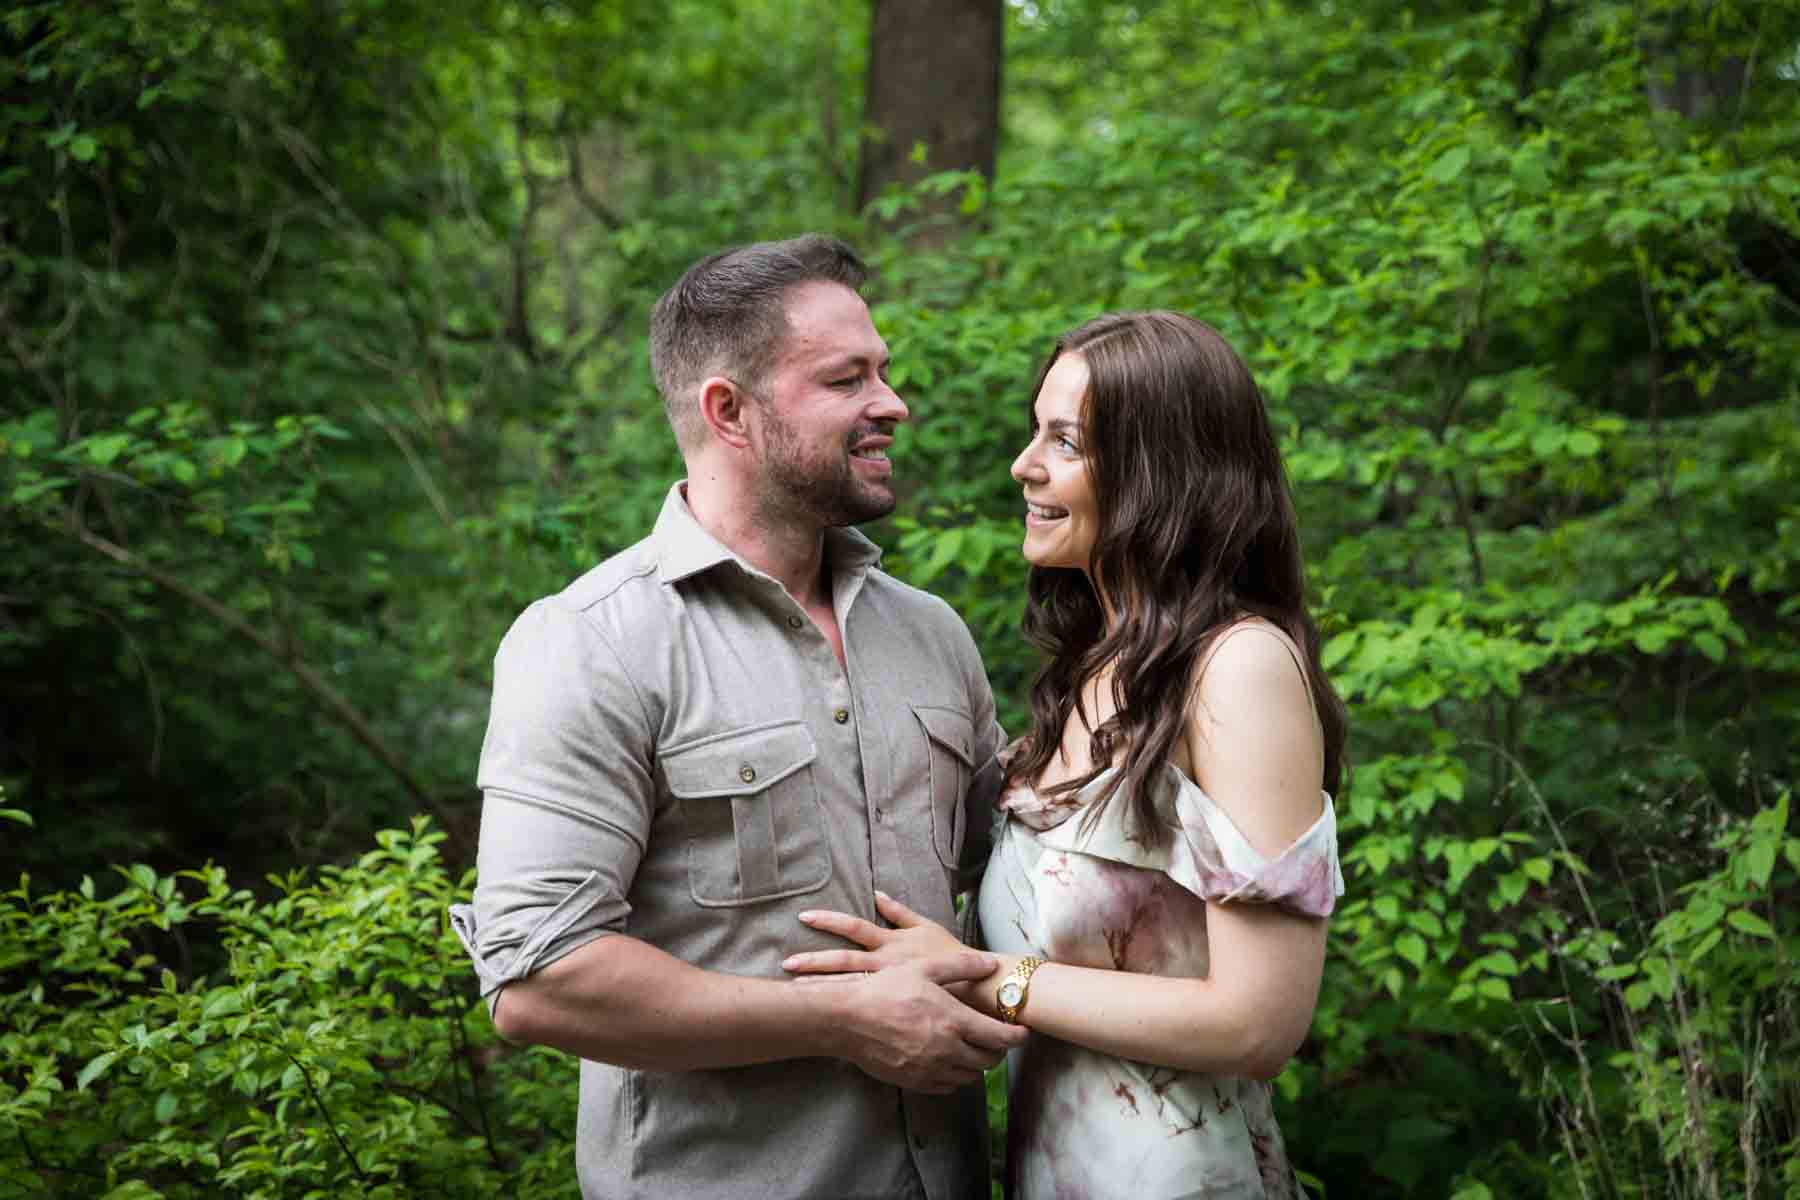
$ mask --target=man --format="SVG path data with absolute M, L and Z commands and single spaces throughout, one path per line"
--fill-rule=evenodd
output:
M 945 604 L 876 570 L 879 550 L 847 525 L 885 515 L 895 504 L 887 446 L 908 410 L 886 381 L 888 353 L 858 292 L 865 268 L 843 242 L 815 235 L 715 254 L 697 262 L 659 302 L 651 320 L 651 361 L 687 467 L 649 537 L 524 612 L 500 646 L 480 777 L 484 802 L 475 903 L 452 912 L 505 1038 L 557 1047 L 582 1057 L 577 1164 L 584 1198 L 987 1197 L 981 1074 L 1024 1035 L 959 1003 L 943 986 L 987 976 L 995 962 L 974 951 L 858 977 L 795 983 L 780 970 L 786 954 L 835 944 L 797 919 L 807 909 L 839 909 L 873 919 L 876 888 L 947 924 L 959 865 L 984 835 L 1000 729 L 973 640 Z

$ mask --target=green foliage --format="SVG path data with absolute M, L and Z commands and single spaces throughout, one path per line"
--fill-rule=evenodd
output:
M 847 214 L 867 9 L 853 0 L 444 5 L 230 3 L 14 6 L 0 21 L 0 55 L 27 92 L 0 112 L 0 530 L 0 687 L 11 723 L 0 749 L 0 857 L 64 891 L 14 893 L 0 950 L 9 1005 L 1 1116 L 41 1193 L 95 1191 L 77 1169 L 173 1194 L 231 1163 L 244 1196 L 269 1163 L 293 1188 L 496 1189 L 489 1147 L 533 1186 L 567 1188 L 568 1082 L 553 1060 L 494 1048 L 431 906 L 450 889 L 428 861 L 397 882 L 416 837 L 253 898 L 181 866 L 221 855 L 260 874 L 355 854 L 373 830 L 428 807 L 466 857 L 489 654 L 514 611 L 645 532 L 680 466 L 644 364 L 648 306 L 692 257 L 723 244 L 818 227 L 852 236 L 879 268 L 869 294 L 912 416 L 895 447 L 901 514 L 874 530 L 894 571 L 947 597 L 977 634 L 1008 727 L 1019 728 L 1035 655 L 1020 642 L 1019 494 L 1004 469 L 1023 442 L 1030 386 L 1054 336 L 1107 308 L 1177 306 L 1215 324 L 1252 364 L 1284 436 L 1332 677 L 1351 704 L 1353 780 L 1337 801 L 1347 877 L 1312 1042 L 1279 1083 L 1289 1144 L 1329 1195 L 1798 1195 L 1792 746 L 1800 729 L 1800 103 L 1800 4 L 1338 3 L 1050 0 L 1010 4 L 1003 154 L 995 179 L 948 172 Z M 356 899 L 392 885 L 411 934 L 382 941 Z M 105 898 L 80 897 L 80 872 L 149 858 Z M 943 195 L 969 223 L 956 237 L 913 238 Z M 378 1002 L 324 996 L 325 979 L 356 982 Z
M 260 902 L 214 866 L 162 876 L 143 864 L 116 869 L 111 890 L 85 878 L 73 892 L 36 893 L 27 880 L 0 898 L 0 1059 L 0 1196 L 268 1197 L 292 1195 L 575 1196 L 571 1151 L 575 1086 L 573 1063 L 549 1052 L 516 1050 L 497 1043 L 444 915 L 447 904 L 466 895 L 469 881 L 453 879 L 438 855 L 443 835 L 417 820 L 410 831 L 387 831 L 352 865 L 272 879 L 272 896 Z

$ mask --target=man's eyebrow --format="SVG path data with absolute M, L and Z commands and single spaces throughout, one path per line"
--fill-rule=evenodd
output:
M 880 369 L 884 369 L 891 364 L 891 355 L 884 351 L 877 359 L 868 355 L 851 353 L 833 355 L 821 361 L 818 369 L 826 373 L 852 366 L 860 367 L 872 362 Z

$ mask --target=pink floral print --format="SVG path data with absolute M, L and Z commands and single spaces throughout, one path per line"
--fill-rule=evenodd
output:
M 1208 975 L 1207 903 L 1270 903 L 1310 916 L 1328 916 L 1343 891 L 1331 797 L 1313 826 L 1275 859 L 1264 859 L 1200 787 L 1170 765 L 1157 801 L 1173 832 L 1160 846 L 1130 837 L 1127 797 L 1117 795 L 1093 821 L 1086 821 L 1085 798 L 1104 778 L 1080 793 L 1047 801 L 1028 788 L 1012 788 L 999 802 L 1004 823 L 981 891 L 978 913 L 989 948 L 1006 954 L 1037 954 L 1057 963 L 1180 977 Z M 1007 1195 L 1015 1200 L 1074 1200 L 1118 1195 L 1143 1200 L 1183 1197 L 1287 1199 L 1301 1196 L 1273 1115 L 1267 1083 L 1178 1071 L 1110 1056 L 1040 1035 L 1010 1057 Z

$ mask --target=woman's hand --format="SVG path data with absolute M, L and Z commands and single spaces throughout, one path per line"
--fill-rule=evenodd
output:
M 834 934 L 862 948 L 806 952 L 790 956 L 782 963 L 784 969 L 797 975 L 822 975 L 851 972 L 870 972 L 905 962 L 937 958 L 965 950 L 961 942 L 944 927 L 924 918 L 900 902 L 878 891 L 875 898 L 878 912 L 895 927 L 888 929 L 845 913 L 833 911 L 807 911 L 799 914 L 799 920 L 816 930 Z

